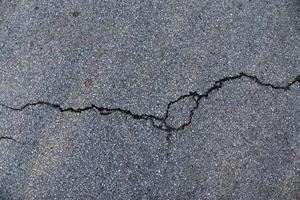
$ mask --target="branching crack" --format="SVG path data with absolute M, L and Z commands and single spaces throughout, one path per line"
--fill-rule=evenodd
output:
M 300 75 L 296 77 L 293 81 L 283 86 L 277 86 L 269 83 L 265 83 L 256 77 L 242 72 L 237 75 L 225 77 L 214 82 L 214 84 L 203 93 L 201 94 L 195 91 L 181 96 L 175 100 L 168 103 L 165 113 L 163 117 L 147 114 L 138 114 L 134 113 L 130 110 L 119 108 L 114 108 L 100 107 L 96 105 L 92 104 L 89 106 L 81 108 L 77 108 L 69 107 L 65 108 L 60 105 L 44 101 L 39 101 L 31 103 L 27 103 L 20 107 L 12 107 L 8 105 L 4 104 L 0 104 L 1 106 L 14 111 L 21 111 L 27 108 L 40 105 L 48 106 L 58 110 L 61 112 L 67 112 L 80 113 L 92 110 L 96 110 L 102 115 L 109 115 L 116 112 L 131 116 L 134 119 L 148 121 L 155 127 L 161 130 L 168 132 L 167 139 L 170 138 L 172 132 L 182 130 L 191 124 L 194 113 L 199 107 L 200 99 L 206 98 L 213 92 L 218 90 L 223 87 L 225 82 L 236 80 L 244 78 L 248 79 L 262 86 L 267 87 L 278 90 L 283 90 L 285 91 L 290 90 L 291 86 L 298 82 L 300 83 Z M 187 122 L 180 124 L 176 127 L 168 124 L 167 121 L 170 115 L 170 108 L 181 100 L 192 97 L 195 102 L 195 106 L 190 110 L 189 115 Z M 13 140 L 15 139 L 7 137 L 1 139 L 9 139 Z

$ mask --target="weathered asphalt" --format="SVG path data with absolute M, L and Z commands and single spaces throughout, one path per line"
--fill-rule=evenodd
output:
M 225 199 L 279 199 L 300 199 L 300 80 L 300 2 L 296 0 L 258 0 L 196 1 L 96 1 L 14 0 L 0 2 L 0 199 Z

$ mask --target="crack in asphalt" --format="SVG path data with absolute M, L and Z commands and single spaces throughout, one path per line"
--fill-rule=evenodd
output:
M 17 143 L 19 143 L 17 140 L 12 137 L 8 136 L 0 136 L 0 141 L 3 140 L 9 140 L 13 141 Z
M 165 139 L 169 140 L 172 134 L 172 132 L 182 130 L 191 124 L 194 113 L 199 107 L 201 99 L 206 98 L 213 92 L 218 90 L 223 87 L 225 82 L 246 78 L 262 86 L 267 87 L 278 90 L 283 90 L 285 91 L 290 90 L 291 86 L 298 82 L 300 83 L 300 74 L 291 82 L 283 86 L 277 86 L 270 83 L 265 83 L 257 78 L 256 76 L 250 75 L 242 72 L 237 75 L 225 77 L 214 82 L 212 86 L 205 91 L 204 93 L 200 94 L 196 91 L 183 95 L 179 97 L 175 100 L 168 103 L 165 113 L 163 117 L 147 114 L 138 114 L 134 113 L 130 110 L 119 108 L 114 108 L 102 107 L 92 104 L 86 107 L 80 108 L 69 107 L 65 108 L 60 105 L 44 101 L 39 101 L 31 103 L 27 103 L 20 107 L 12 107 L 8 105 L 0 103 L 0 107 L 1 106 L 14 111 L 21 111 L 25 109 L 30 107 L 42 105 L 51 107 L 60 111 L 61 112 L 65 112 L 80 113 L 92 110 L 97 110 L 102 115 L 109 115 L 116 112 L 131 116 L 134 119 L 148 121 L 150 121 L 154 127 L 159 129 L 168 133 Z M 177 126 L 172 126 L 167 123 L 167 121 L 170 116 L 170 108 L 181 100 L 192 97 L 196 104 L 192 108 L 189 112 L 189 117 L 187 121 Z M 2 139 L 10 139 L 16 141 L 12 138 L 8 137 L 2 137 Z

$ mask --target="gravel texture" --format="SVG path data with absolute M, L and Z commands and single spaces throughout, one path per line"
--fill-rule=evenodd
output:
M 300 200 L 300 0 L 222 0 L 152 1 L 34 0 L 2 0 L 0 6 L 0 200 L 43 199 L 153 199 L 253 200 Z

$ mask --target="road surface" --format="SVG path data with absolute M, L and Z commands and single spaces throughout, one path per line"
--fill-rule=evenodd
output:
M 86 0 L 63 1 L 51 0 L 2 0 L 0 6 L 0 200 L 43 199 L 190 199 L 295 200 L 300 198 L 300 0 L 201 0 L 133 1 L 111 0 L 106 1 Z

